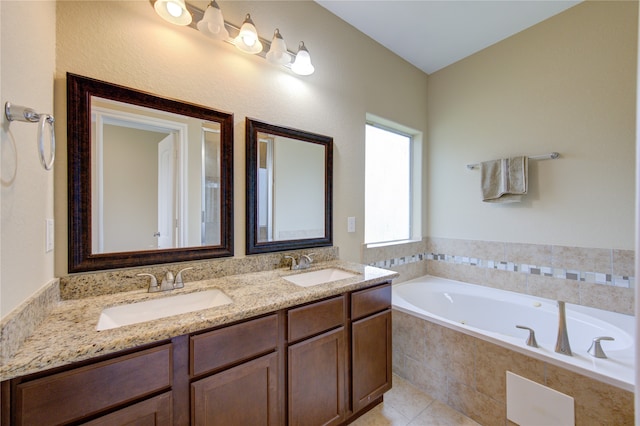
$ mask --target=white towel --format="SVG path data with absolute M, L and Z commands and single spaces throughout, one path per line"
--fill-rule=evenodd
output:
M 483 202 L 504 203 L 520 202 L 523 195 L 527 194 L 528 184 L 528 157 L 524 156 L 481 162 L 481 185 Z

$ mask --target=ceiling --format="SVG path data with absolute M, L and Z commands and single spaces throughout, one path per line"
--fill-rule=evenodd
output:
M 319 4 L 351 25 L 426 73 L 430 74 L 540 22 L 579 3 L 581 1 L 551 0 L 360 0 L 314 0 Z

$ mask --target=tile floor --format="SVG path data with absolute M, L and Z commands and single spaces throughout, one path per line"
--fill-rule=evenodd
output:
M 452 426 L 480 426 L 478 423 L 459 413 L 448 406 L 428 396 L 405 380 L 394 374 L 393 379 L 393 389 L 384 394 L 384 402 L 353 422 L 352 426 Z

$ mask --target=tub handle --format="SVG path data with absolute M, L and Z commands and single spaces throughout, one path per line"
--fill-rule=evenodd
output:
M 516 325 L 516 328 L 527 330 L 529 331 L 529 336 L 526 341 L 527 345 L 535 348 L 539 348 L 535 337 L 535 332 L 532 328 L 520 325 Z
M 616 340 L 612 337 L 604 336 L 594 338 L 591 346 L 588 350 L 588 353 L 595 358 L 599 358 L 606 359 L 607 357 L 602 348 L 600 342 L 603 340 L 612 341 Z

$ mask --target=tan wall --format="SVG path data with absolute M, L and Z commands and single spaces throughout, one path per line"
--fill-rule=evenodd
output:
M 634 173 L 637 19 L 637 2 L 611 1 L 588 1 L 429 76 L 428 87 L 429 159 L 428 236 L 435 237 L 603 248 L 634 249 Z M 479 170 L 469 171 L 464 165 L 508 156 L 545 154 L 557 150 L 562 156 L 559 160 L 530 162 L 530 192 L 523 203 L 509 205 L 486 204 L 481 201 Z
M 278 27 L 293 51 L 299 40 L 305 40 L 317 72 L 310 77 L 299 77 L 267 63 L 262 59 L 240 53 L 231 45 L 210 40 L 192 29 L 173 26 L 161 20 L 147 1 L 85 2 L 58 1 L 56 96 L 56 113 L 64 119 L 66 102 L 64 87 L 65 72 L 71 72 L 235 113 L 235 159 L 234 170 L 235 248 L 236 256 L 243 256 L 245 244 L 245 163 L 244 120 L 246 116 L 277 124 L 334 137 L 334 244 L 339 247 L 341 259 L 359 261 L 364 219 L 364 126 L 366 113 L 372 113 L 398 122 L 426 133 L 426 75 L 360 33 L 313 2 L 225 2 L 221 5 L 227 21 L 240 24 L 246 12 L 250 12 L 261 36 L 270 38 L 274 28 Z M 66 175 L 56 176 L 56 217 L 66 219 Z M 56 274 L 65 275 L 67 271 L 66 241 L 58 239 L 56 247 Z M 357 233 L 346 233 L 346 218 L 353 215 L 358 219 Z M 59 133 L 60 163 L 64 168 L 65 134 Z M 58 219 L 56 232 L 60 235 L 67 235 L 66 222 Z
M 45 171 L 40 163 L 37 150 L 37 125 L 23 122 L 8 123 L 4 116 L 4 105 L 7 101 L 32 108 L 41 113 L 53 113 L 53 77 L 55 70 L 55 20 L 56 16 L 55 3 L 47 1 L 26 2 L 14 1 L 1 1 L 0 5 L 1 21 L 0 29 L 1 49 L 1 86 L 0 90 L 2 109 L 0 185 L 1 202 L 0 318 L 54 279 L 54 252 L 45 253 L 45 219 L 54 217 L 54 174 L 65 173 L 64 162 L 55 162 L 54 171 Z M 63 124 L 56 122 L 57 134 L 65 131 Z M 57 234 L 58 239 L 65 239 L 63 234 Z M 57 222 L 64 222 L 67 218 L 61 217 Z

